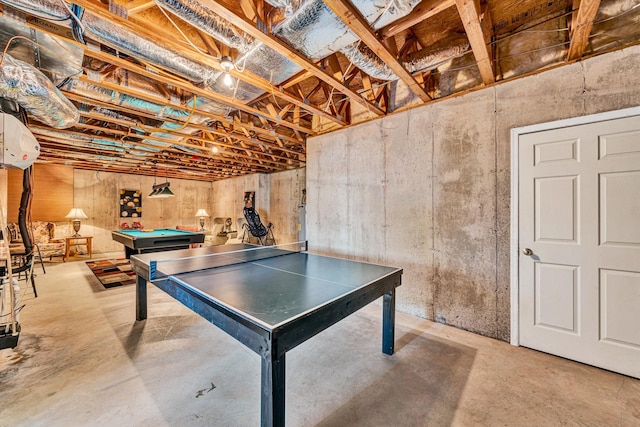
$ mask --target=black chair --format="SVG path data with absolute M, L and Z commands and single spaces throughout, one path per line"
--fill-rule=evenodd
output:
M 245 207 L 243 212 L 247 223 L 242 225 L 245 230 L 242 240 L 244 243 L 247 232 L 248 231 L 250 235 L 258 239 L 261 245 L 275 245 L 276 243 L 272 230 L 274 224 L 270 223 L 265 227 L 261 221 L 260 217 L 253 207 Z
M 27 286 L 29 282 L 31 282 L 31 286 L 34 293 L 34 297 L 38 297 L 35 281 L 35 274 L 34 269 L 35 265 L 36 257 L 32 255 L 29 266 L 24 271 L 18 272 L 15 277 L 19 282 L 23 277 Z M 23 268 L 27 263 L 29 258 L 23 249 L 21 252 L 10 251 L 11 263 L 11 268 L 15 269 L 18 268 Z

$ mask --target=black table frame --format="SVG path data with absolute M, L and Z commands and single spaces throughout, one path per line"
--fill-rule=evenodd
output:
M 132 255 L 145 253 L 187 249 L 193 244 L 202 244 L 205 240 L 205 234 L 202 232 L 195 232 L 183 230 L 170 230 L 180 233 L 175 235 L 157 236 L 150 233 L 149 236 L 133 237 L 116 229 L 112 233 L 112 239 L 124 245 L 126 259 L 130 259 Z M 160 244 L 150 244 L 160 241 Z
M 191 289 L 165 279 L 152 281 L 153 284 L 211 323 L 220 328 L 258 354 L 262 359 L 261 376 L 261 425 L 265 427 L 285 426 L 285 356 L 286 352 L 377 299 L 383 296 L 382 352 L 391 356 L 394 351 L 395 311 L 395 288 L 401 285 L 402 269 L 396 269 L 394 272 L 376 280 L 272 330 L 238 315 L 224 305 L 210 301 Z M 147 318 L 147 281 L 149 277 L 149 265 L 133 256 L 132 267 L 137 274 L 136 297 L 136 319 L 140 321 Z

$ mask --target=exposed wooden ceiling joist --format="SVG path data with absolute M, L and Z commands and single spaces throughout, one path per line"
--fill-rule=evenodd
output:
M 429 102 L 431 98 L 399 61 L 380 41 L 360 12 L 347 0 L 323 0 L 326 5 L 338 16 L 342 19 L 345 23 L 379 58 L 383 60 L 396 75 L 408 86 L 410 90 L 424 102 Z
M 150 8 L 155 7 L 155 2 L 152 0 L 135 0 L 125 5 L 125 8 L 130 16 L 141 12 Z
M 456 0 L 423 0 L 410 14 L 384 27 L 378 31 L 380 38 L 385 39 L 400 33 L 421 22 L 424 20 L 436 15 L 444 10 L 454 6 L 456 4 Z
M 152 114 L 139 111 L 120 106 L 115 106 L 105 102 L 88 98 L 69 92 L 64 92 L 65 96 L 72 100 L 87 104 L 91 104 L 107 108 L 116 108 L 122 112 L 150 119 L 157 120 L 156 116 Z M 231 122 L 235 127 L 241 131 L 245 131 L 248 139 L 253 132 L 257 132 L 259 138 L 266 138 L 274 141 L 275 135 L 258 128 L 252 128 L 243 123 L 235 122 Z M 225 130 L 225 132 L 220 132 L 210 127 L 200 125 L 191 123 L 188 127 L 204 131 L 208 131 L 213 134 L 220 136 L 238 138 L 245 138 L 241 135 L 236 133 L 235 131 Z M 285 141 L 290 145 L 299 146 L 302 151 L 305 147 L 298 141 L 280 134 L 279 139 Z M 168 118 L 163 118 L 163 121 L 183 126 L 184 122 Z M 139 126 L 142 124 L 137 122 L 132 124 L 128 123 L 129 126 Z M 122 125 L 127 125 L 127 122 L 123 122 Z M 252 129 L 250 133 L 248 129 Z
M 370 111 L 378 115 L 383 115 L 386 113 L 376 106 L 367 102 L 360 95 L 344 85 L 333 77 L 325 73 L 321 70 L 311 61 L 282 41 L 270 35 L 266 34 L 256 27 L 254 23 L 245 17 L 237 14 L 227 6 L 216 0 L 201 0 L 200 3 L 256 39 L 262 42 L 267 46 L 273 49 L 329 85 L 348 96 L 354 101 L 364 106 Z
M 326 27 L 341 20 L 414 92 L 426 103 L 488 85 L 640 43 L 640 7 L 627 0 L 522 0 L 425 0 L 413 7 L 405 0 L 386 0 L 384 12 L 397 17 L 376 32 L 363 17 L 370 5 L 364 0 L 323 0 L 328 7 L 313 0 L 291 3 L 288 13 L 263 0 L 200 0 L 200 5 L 221 17 L 218 29 L 233 26 L 272 50 L 271 54 L 289 59 L 303 70 L 279 73 L 284 81 L 272 82 L 257 56 L 241 71 L 234 67 L 229 74 L 242 83 L 238 95 L 220 84 L 222 55 L 237 56 L 231 39 L 216 39 L 217 30 L 202 28 L 187 16 L 177 17 L 153 0 L 113 0 L 119 5 L 111 13 L 107 0 L 78 0 L 73 2 L 85 9 L 87 46 L 71 38 L 68 21 L 46 21 L 26 6 L 26 19 L 9 25 L 28 25 L 74 47 L 60 50 L 81 73 L 62 66 L 59 71 L 31 62 L 48 76 L 62 88 L 62 92 L 80 111 L 80 121 L 65 130 L 35 131 L 43 149 L 39 161 L 65 164 L 79 168 L 148 175 L 157 171 L 159 163 L 168 176 L 200 180 L 216 180 L 251 173 L 267 173 L 305 166 L 306 138 L 418 105 L 403 85 L 368 74 L 341 53 L 345 42 L 335 35 L 345 31 L 341 22 L 334 28 Z M 141 46 L 93 35 L 90 22 L 97 21 L 126 35 L 139 34 Z M 331 55 L 310 60 L 305 55 L 307 44 L 325 39 L 315 36 L 317 31 L 333 34 L 322 48 Z M 313 38 L 305 41 L 283 34 L 280 39 L 270 32 L 288 20 L 303 35 Z M 30 41 L 20 39 L 7 45 L 7 54 L 29 55 L 34 49 Z M 178 70 L 173 60 L 189 62 L 202 71 L 202 76 Z M 31 115 L 27 125 L 47 129 Z M 7 19 L 21 0 L 15 6 L 2 5 Z M 162 59 L 169 52 L 175 52 L 178 58 Z M 474 54 L 466 54 L 467 38 Z M 566 16 L 572 15 L 568 34 Z M 147 56 L 147 46 L 158 51 Z M 499 74 L 493 70 L 499 58 Z M 411 75 L 402 64 L 411 66 Z
M 194 51 L 192 47 L 177 40 L 167 39 L 159 40 L 157 33 L 150 29 L 146 29 L 144 25 L 139 24 L 135 25 L 128 21 L 106 10 L 104 5 L 94 0 L 79 0 L 74 2 L 86 8 L 93 13 L 110 22 L 140 33 L 151 40 L 157 40 L 160 45 L 164 45 L 189 57 L 196 61 L 207 65 L 219 71 L 224 71 L 218 60 L 211 57 L 207 57 L 201 53 Z M 271 93 L 275 96 L 281 97 L 287 101 L 295 103 L 315 114 L 319 114 L 342 125 L 347 125 L 344 121 L 332 116 L 277 88 L 261 77 L 249 72 L 240 72 L 236 70 L 230 70 L 232 76 L 260 89 Z M 242 109 L 253 114 L 259 115 L 264 113 L 253 111 L 241 103 L 236 102 L 229 104 L 236 108 Z M 212 95 L 209 90 L 209 94 L 215 98 L 212 99 L 222 102 L 229 103 L 232 99 L 218 94 Z M 314 133 L 309 129 L 305 130 L 301 129 L 296 130 L 306 133 Z
M 491 25 L 489 13 L 481 14 L 480 4 L 480 0 L 456 0 L 456 5 L 461 18 L 477 63 L 484 84 L 487 85 L 495 82 L 495 74 L 492 54 L 490 48 L 491 32 Z
M 576 60 L 582 56 L 587 45 L 593 24 L 601 2 L 600 0 L 580 0 L 579 8 L 572 24 L 571 36 L 571 40 L 567 58 L 570 61 Z

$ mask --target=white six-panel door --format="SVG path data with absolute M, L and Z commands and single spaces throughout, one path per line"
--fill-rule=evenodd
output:
M 518 306 L 519 344 L 528 347 L 625 374 L 640 379 L 640 115 L 518 135 L 518 253 Z

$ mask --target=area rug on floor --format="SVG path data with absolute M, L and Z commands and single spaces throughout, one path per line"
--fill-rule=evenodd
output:
M 86 264 L 105 288 L 109 288 L 119 286 L 132 284 L 136 284 L 136 275 L 131 269 L 130 261 L 127 259 L 121 258 L 123 259 L 107 259 L 95 261 L 87 261 Z

